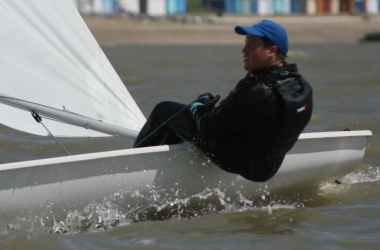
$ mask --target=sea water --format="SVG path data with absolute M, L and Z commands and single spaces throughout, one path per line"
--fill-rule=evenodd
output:
M 150 195 L 144 197 L 138 193 L 118 193 L 100 203 L 90 203 L 82 210 L 73 212 L 62 222 L 50 218 L 24 217 L 10 225 L 0 225 L 0 249 L 223 249 L 380 249 L 380 101 L 378 96 L 380 92 L 380 44 L 348 44 L 291 44 L 288 62 L 297 64 L 301 73 L 312 84 L 314 91 L 314 111 L 312 119 L 305 132 L 338 131 L 348 128 L 352 130 L 371 130 L 374 135 L 369 139 L 365 157 L 356 170 L 341 179 L 342 185 L 328 184 L 312 193 L 302 194 L 275 195 L 265 191 L 265 183 L 256 200 L 241 194 L 226 194 L 222 189 L 206 190 L 196 195 L 175 200 L 169 199 L 176 191 L 151 190 Z M 155 104 L 161 101 L 170 100 L 189 104 L 200 94 L 210 92 L 225 97 L 244 75 L 243 65 L 242 46 L 127 46 L 103 47 L 104 51 L 144 114 L 148 116 Z M 6 162 L 64 155 L 64 153 L 51 137 L 43 139 L 24 134 L 0 125 L 0 162 Z M 62 140 L 78 153 L 130 147 L 132 143 L 117 139 L 108 139 L 100 144 L 91 139 L 67 140 Z M 121 196 L 135 199 L 139 205 L 132 205 L 120 209 L 116 203 Z

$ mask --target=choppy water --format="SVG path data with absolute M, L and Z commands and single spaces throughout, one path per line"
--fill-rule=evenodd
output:
M 380 105 L 378 94 L 380 90 L 380 44 L 322 44 L 314 45 L 292 44 L 288 62 L 297 62 L 301 73 L 313 84 L 315 108 L 313 117 L 306 131 L 324 131 L 349 129 L 354 130 L 371 130 L 374 136 L 369 139 L 365 158 L 356 170 L 342 179 L 342 185 L 328 185 L 311 194 L 297 194 L 286 196 L 267 194 L 265 198 L 253 200 L 240 194 L 227 194 L 220 190 L 206 190 L 200 194 L 175 201 L 168 200 L 165 193 L 153 193 L 145 198 L 133 193 L 124 193 L 123 196 L 133 196 L 140 205 L 119 209 L 115 197 L 108 198 L 101 204 L 89 204 L 84 211 L 75 211 L 66 221 L 57 221 L 47 218 L 26 218 L 11 225 L 0 225 L 0 249 L 7 249 L 232 249 L 270 249 L 274 248 L 291 249 L 378 249 L 380 245 Z M 167 100 L 189 103 L 202 93 L 209 92 L 226 96 L 243 75 L 241 46 L 129 46 L 125 47 L 103 47 L 105 52 L 146 116 L 157 102 Z M 0 154 L 2 162 L 60 155 L 61 151 L 54 141 L 47 139 L 41 142 L 39 138 L 24 135 L 0 126 Z M 94 148 L 92 141 L 63 141 L 79 152 L 109 148 L 123 148 L 130 145 L 126 142 L 112 139 Z

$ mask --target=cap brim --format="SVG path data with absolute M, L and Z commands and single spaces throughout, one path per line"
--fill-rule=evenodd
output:
M 262 32 L 255 28 L 251 26 L 236 26 L 235 29 L 235 31 L 237 34 L 244 35 L 250 34 L 251 35 L 263 37 L 265 36 Z

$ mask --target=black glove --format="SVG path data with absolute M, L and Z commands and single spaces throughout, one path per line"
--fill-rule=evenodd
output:
M 210 93 L 206 93 L 201 95 L 200 95 L 193 104 L 190 110 L 194 115 L 197 111 L 198 107 L 203 107 L 203 109 L 211 110 L 216 104 L 220 98 L 220 95 L 216 95 L 215 97 Z

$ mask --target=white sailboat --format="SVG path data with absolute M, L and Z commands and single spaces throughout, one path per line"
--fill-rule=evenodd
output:
M 145 118 L 90 32 L 73 4 L 71 0 L 39 0 L 38 3 L 26 0 L 8 0 L 0 2 L 0 89 L 0 123 L 15 129 L 42 136 L 48 135 L 47 131 L 30 116 L 31 111 L 54 120 L 44 119 L 44 123 L 55 136 L 75 137 L 82 136 L 103 136 L 114 135 L 134 139 L 145 121 Z M 237 175 L 228 173 L 220 169 L 212 163 L 195 146 L 187 144 L 141 148 L 120 150 L 0 164 L 0 222 L 7 223 L 31 211 L 37 215 L 48 212 L 64 218 L 70 209 L 79 209 L 90 202 L 99 201 L 122 190 L 145 192 L 152 188 L 163 189 L 179 188 L 189 195 L 201 192 L 207 188 L 223 187 L 231 191 L 238 189 L 243 192 L 254 193 L 263 185 L 249 181 Z M 301 135 L 296 145 L 287 155 L 279 171 L 272 180 L 265 184 L 271 192 L 281 191 L 296 192 L 307 189 L 312 189 L 324 182 L 332 182 L 352 171 L 362 160 L 366 147 L 366 137 L 373 135 L 370 131 L 342 131 L 338 132 L 306 133 Z

